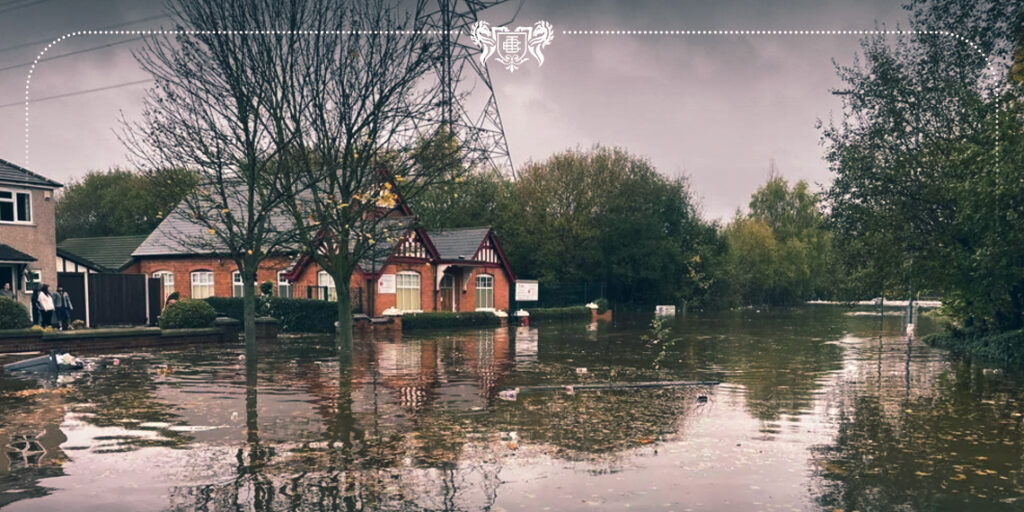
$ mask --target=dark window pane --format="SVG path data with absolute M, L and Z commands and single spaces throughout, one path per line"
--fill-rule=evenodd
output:
M 27 193 L 19 193 L 17 196 L 17 212 L 19 221 L 30 222 L 31 220 L 31 195 Z
M 15 220 L 14 209 L 14 205 L 12 202 L 8 202 L 0 201 L 0 221 L 8 222 L 12 222 Z
M 4 191 L 0 191 L 0 199 L 11 199 L 14 197 L 13 196 L 11 192 Z

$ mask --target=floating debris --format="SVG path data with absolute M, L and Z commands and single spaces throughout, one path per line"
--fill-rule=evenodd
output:
M 714 386 L 721 383 L 718 381 L 650 381 L 646 382 L 630 382 L 608 383 L 549 385 L 526 386 L 509 389 L 499 392 L 499 398 L 510 400 L 515 400 L 515 398 L 503 398 L 507 396 L 514 397 L 522 392 L 563 391 L 570 393 L 583 390 L 609 390 L 630 389 L 698 386 Z

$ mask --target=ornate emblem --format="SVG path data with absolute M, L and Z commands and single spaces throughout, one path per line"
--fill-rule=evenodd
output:
M 520 26 L 513 31 L 506 27 L 492 27 L 485 21 L 477 21 L 471 28 L 471 37 L 474 43 L 482 49 L 480 59 L 485 65 L 488 58 L 497 53 L 497 61 L 512 72 L 529 60 L 528 54 L 536 59 L 538 66 L 543 65 L 544 57 L 542 50 L 552 42 L 554 35 L 551 24 L 545 21 L 539 21 L 531 27 Z

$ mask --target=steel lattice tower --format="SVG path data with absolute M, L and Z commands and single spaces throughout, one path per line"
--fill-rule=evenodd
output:
M 482 50 L 470 40 L 470 28 L 479 18 L 481 12 L 510 0 L 436 0 L 435 9 L 426 9 L 422 17 L 423 29 L 437 31 L 442 55 L 436 67 L 436 72 L 442 86 L 442 103 L 445 107 L 446 122 L 465 143 L 471 154 L 466 155 L 468 161 L 475 165 L 484 164 L 498 173 L 516 178 L 488 68 L 479 59 Z M 492 25 L 501 26 L 513 23 L 525 0 L 520 0 L 518 7 L 510 19 Z

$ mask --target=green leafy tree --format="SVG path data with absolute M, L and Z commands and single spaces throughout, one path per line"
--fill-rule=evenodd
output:
M 686 179 L 669 179 L 658 173 L 646 159 L 632 155 L 622 149 L 597 146 L 588 151 L 572 150 L 554 155 L 544 162 L 527 164 L 521 171 L 519 178 L 502 192 L 502 187 L 483 186 L 490 193 L 496 189 L 497 226 L 514 267 L 520 275 L 535 276 L 549 288 L 581 282 L 605 282 L 607 296 L 614 301 L 644 304 L 690 300 L 703 301 L 712 280 L 699 250 L 715 231 L 699 218 Z
M 150 233 L 196 183 L 196 173 L 187 170 L 162 168 L 146 173 L 117 169 L 106 171 L 90 171 L 82 179 L 68 183 L 58 197 L 56 204 L 56 235 L 58 240 L 75 237 L 137 235 Z
M 791 188 L 788 182 L 776 173 L 773 162 L 768 181 L 753 194 L 749 204 L 750 212 L 747 216 L 738 215 L 723 233 L 728 245 L 727 274 L 735 299 L 743 304 L 769 304 L 786 305 L 829 296 L 834 286 L 832 236 L 826 226 L 819 195 L 811 192 L 806 182 L 800 180 Z
M 912 2 L 912 27 L 926 32 L 889 41 L 874 36 L 863 41 L 862 54 L 852 65 L 837 67 L 844 85 L 844 117 L 824 129 L 827 157 L 836 178 L 828 194 L 831 219 L 845 266 L 876 292 L 916 293 L 922 289 L 943 295 L 951 310 L 964 326 L 986 330 L 1016 329 L 1024 324 L 1024 260 L 1019 249 L 1024 243 L 1024 201 L 1024 168 L 1021 157 L 1020 83 L 1014 80 L 1014 56 L 1020 45 L 1020 5 L 1000 1 L 982 4 L 953 1 Z M 937 31 L 951 31 L 951 24 L 957 25 L 955 32 L 978 36 L 978 48 Z M 993 51 L 998 72 L 993 76 L 985 52 Z

